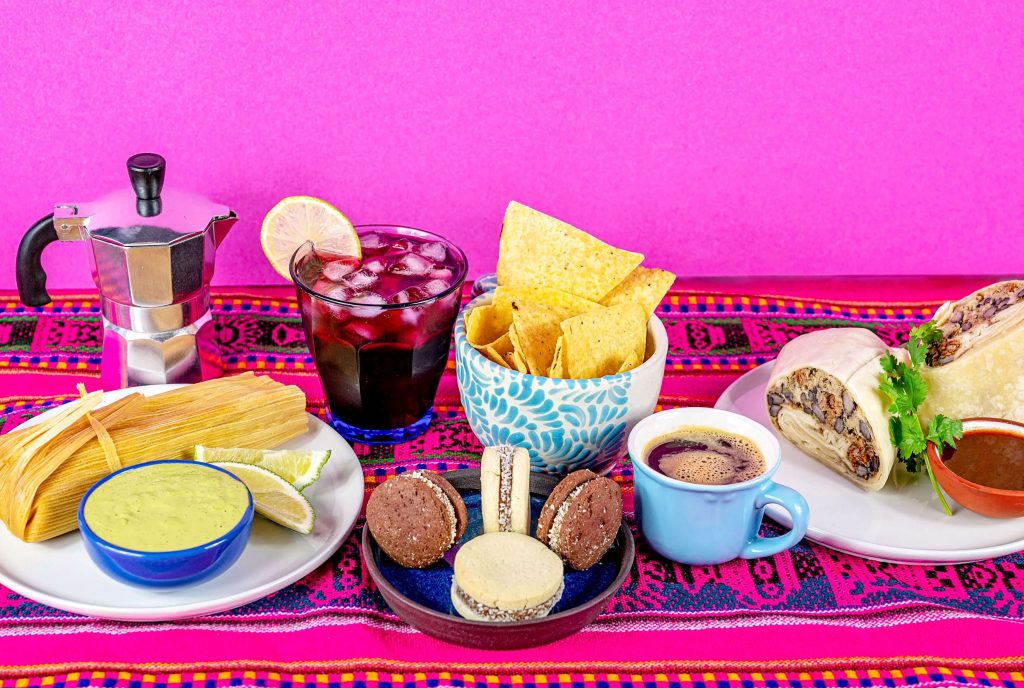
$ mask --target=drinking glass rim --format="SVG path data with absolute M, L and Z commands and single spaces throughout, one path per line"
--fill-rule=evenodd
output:
M 435 233 L 417 228 L 402 225 L 382 224 L 370 224 L 354 225 L 357 235 L 374 229 L 389 230 L 404 230 L 411 231 L 413 235 L 420 234 L 428 238 L 432 238 L 444 243 L 448 247 L 455 250 L 461 259 L 461 267 L 451 285 L 445 290 L 435 295 L 422 299 L 399 304 L 370 304 L 340 300 L 325 295 L 318 292 L 298 279 L 295 270 L 295 258 L 302 249 L 308 245 L 316 247 L 312 241 L 303 242 L 295 251 L 289 261 L 289 273 L 293 283 L 312 297 L 332 304 L 355 308 L 377 308 L 383 310 L 396 310 L 430 303 L 446 296 L 462 286 L 468 272 L 468 259 L 462 249 L 451 241 Z

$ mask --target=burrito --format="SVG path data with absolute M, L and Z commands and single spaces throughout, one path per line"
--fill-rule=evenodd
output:
M 930 388 L 920 413 L 923 423 L 940 413 L 953 418 L 992 417 L 1024 422 L 1024 280 L 1001 282 L 985 287 L 958 301 L 944 304 L 936 313 L 932 321 L 942 331 L 942 338 L 929 347 L 921 372 Z
M 882 357 L 890 353 L 906 363 L 908 356 L 905 350 L 891 349 L 871 331 L 859 328 L 837 328 L 812 332 L 798 337 L 785 345 L 777 358 L 767 387 L 766 400 L 771 421 L 783 436 L 803 451 L 865 490 L 878 491 L 885 483 L 895 462 L 896 452 L 889 439 L 887 400 L 879 390 Z

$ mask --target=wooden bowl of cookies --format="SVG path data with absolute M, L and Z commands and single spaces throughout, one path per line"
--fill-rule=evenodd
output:
M 481 470 L 467 469 L 440 474 L 461 495 L 467 516 L 464 532 L 454 546 L 432 565 L 415 568 L 403 566 L 385 553 L 372 534 L 369 521 L 362 531 L 362 544 L 365 564 L 379 591 L 394 612 L 413 627 L 440 640 L 467 647 L 496 650 L 525 648 L 547 644 L 575 633 L 594 620 L 603 611 L 612 595 L 620 588 L 634 560 L 635 546 L 629 528 L 622 522 L 611 537 L 607 551 L 583 571 L 566 561 L 562 586 L 557 602 L 539 618 L 488 620 L 462 618 L 451 599 L 458 586 L 453 586 L 456 568 L 476 566 L 474 559 L 498 556 L 506 558 L 500 568 L 541 569 L 548 566 L 550 531 L 556 515 L 561 510 L 562 546 L 578 563 L 590 564 L 589 558 L 581 558 L 579 552 L 590 549 L 602 536 L 586 530 L 588 520 L 575 516 L 571 496 L 602 491 L 598 485 L 579 487 L 589 481 L 576 477 L 572 486 L 563 486 L 544 514 L 549 497 L 562 481 L 557 476 L 529 473 L 530 536 L 537 532 L 538 520 L 548 525 L 541 527 L 542 540 L 498 532 L 510 543 L 484 543 L 492 534 L 482 535 L 484 518 L 481 503 Z M 543 574 L 533 577 L 533 588 L 520 591 L 524 600 L 549 595 L 551 582 Z M 485 581 L 462 579 L 469 593 L 483 597 L 490 592 Z M 462 546 L 475 539 L 481 540 L 460 556 Z M 565 559 L 560 551 L 555 559 Z M 382 524 L 374 523 L 379 532 Z

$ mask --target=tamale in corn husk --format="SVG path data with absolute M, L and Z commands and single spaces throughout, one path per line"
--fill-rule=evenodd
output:
M 274 447 L 307 431 L 304 393 L 298 388 L 248 373 L 190 385 L 149 397 L 133 393 L 102 407 L 102 392 L 88 393 L 60 408 L 54 416 L 28 427 L 18 428 L 0 438 L 0 518 L 14 535 L 28 542 L 42 541 L 77 529 L 76 511 L 84 494 L 97 480 L 122 467 L 159 459 L 191 459 L 194 445 L 264 448 Z

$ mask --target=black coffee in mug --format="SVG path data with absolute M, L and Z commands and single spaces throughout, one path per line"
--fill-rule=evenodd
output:
M 685 482 L 706 485 L 727 485 L 748 481 L 764 473 L 767 467 L 766 460 L 753 440 L 736 434 L 709 427 L 683 427 L 676 431 L 651 441 L 645 454 L 648 465 L 658 472 L 668 477 Z

